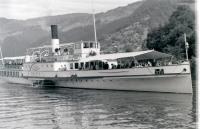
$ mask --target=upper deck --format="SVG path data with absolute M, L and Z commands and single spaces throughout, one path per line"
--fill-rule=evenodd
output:
M 46 45 L 41 47 L 31 48 L 27 49 L 25 60 L 26 63 L 31 62 L 49 62 L 66 61 L 79 60 L 90 56 L 99 55 L 100 53 L 100 44 L 93 41 L 81 41 L 79 42 L 71 43 L 67 43 L 59 44 L 58 48 L 55 49 L 55 51 L 52 51 L 52 46 L 50 45 Z

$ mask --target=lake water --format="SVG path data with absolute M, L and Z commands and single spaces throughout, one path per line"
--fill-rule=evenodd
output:
M 74 89 L 62 88 L 37 88 L 18 85 L 0 84 L 0 128 L 5 129 L 160 129 L 165 128 L 169 129 L 176 128 L 183 129 L 196 128 L 196 96 L 189 94 L 174 94 L 162 93 L 117 91 L 95 90 Z

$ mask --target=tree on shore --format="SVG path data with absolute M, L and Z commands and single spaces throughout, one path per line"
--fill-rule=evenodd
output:
M 196 56 L 195 47 L 196 38 L 195 25 L 195 15 L 193 11 L 188 7 L 190 6 L 183 5 L 182 6 L 178 6 L 177 9 L 171 16 L 168 23 L 165 26 L 157 28 L 148 33 L 147 40 L 147 45 L 146 43 L 147 48 L 152 49 L 163 52 L 172 54 L 173 55 L 178 59 L 182 59 L 185 58 L 185 50 L 184 33 L 186 33 L 187 37 L 187 41 L 189 44 L 189 48 L 188 52 L 190 60 L 191 58 Z

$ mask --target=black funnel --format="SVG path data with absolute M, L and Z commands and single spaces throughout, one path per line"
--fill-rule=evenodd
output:
M 58 39 L 58 36 L 57 25 L 51 25 L 51 33 L 52 39 Z

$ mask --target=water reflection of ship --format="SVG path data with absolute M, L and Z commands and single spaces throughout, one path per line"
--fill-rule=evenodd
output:
M 193 119 L 194 115 L 190 113 L 193 107 L 192 103 L 192 96 L 185 94 L 180 95 L 174 94 L 165 94 L 157 93 L 157 94 L 145 92 L 134 92 L 134 94 L 131 92 L 96 91 L 82 90 L 75 90 L 71 89 L 67 91 L 59 89 L 52 93 L 58 95 L 57 98 L 63 103 L 52 107 L 54 111 L 58 118 L 62 117 L 63 119 L 67 117 L 72 118 L 70 123 L 68 123 L 69 127 L 82 128 L 97 127 L 95 126 L 102 127 L 117 126 L 124 127 L 122 126 L 131 127 L 135 127 L 140 126 L 145 123 L 146 127 L 162 128 L 163 127 L 175 128 L 175 126 L 179 126 L 180 122 L 185 124 L 187 127 Z M 62 113 L 60 113 L 59 106 L 58 105 L 62 106 L 61 108 L 65 107 L 66 111 L 62 110 Z M 67 121 L 63 120 L 61 121 L 67 124 Z

